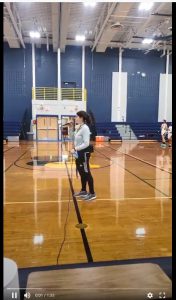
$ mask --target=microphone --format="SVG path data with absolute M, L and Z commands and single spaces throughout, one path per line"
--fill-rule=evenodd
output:
M 73 125 L 73 122 L 68 122 L 68 123 L 61 125 L 64 126 L 69 125 Z

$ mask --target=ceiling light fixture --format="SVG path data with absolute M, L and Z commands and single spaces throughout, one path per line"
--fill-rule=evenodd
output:
M 119 22 L 117 22 L 111 25 L 112 30 L 113 29 L 119 29 L 123 28 L 123 25 Z
M 141 42 L 144 44 L 151 44 L 153 41 L 153 39 L 150 39 L 146 38 Z
M 84 4 L 84 6 L 89 7 L 95 7 L 96 6 L 96 2 L 92 1 L 87 1 L 83 2 Z
M 145 237 L 146 232 L 145 228 L 137 228 L 136 231 L 136 237 Z
M 83 35 L 76 35 L 75 40 L 78 41 L 85 41 L 85 36 Z
M 36 31 L 30 31 L 30 33 L 29 34 L 31 38 L 40 38 L 40 33 Z
M 44 236 L 42 235 L 35 235 L 33 238 L 33 244 L 38 245 L 42 244 L 44 241 Z
M 141 2 L 139 6 L 139 10 L 146 10 L 147 11 L 151 9 L 153 5 L 153 2 Z

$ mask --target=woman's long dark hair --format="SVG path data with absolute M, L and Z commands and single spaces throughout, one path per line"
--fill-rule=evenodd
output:
M 84 111 L 79 111 L 76 113 L 79 117 L 83 118 L 84 123 L 88 124 L 86 125 L 91 125 L 92 123 L 92 121 L 90 115 Z
M 84 123 L 88 125 L 89 128 L 91 133 L 90 138 L 91 141 L 95 141 L 95 138 L 97 134 L 95 123 L 95 120 L 92 112 L 89 113 L 89 114 L 84 111 L 80 111 L 76 113 L 78 114 L 77 115 L 82 118 L 83 118 Z
M 89 109 L 89 113 L 88 113 L 91 119 L 92 124 L 95 125 L 96 122 L 95 119 L 93 112 L 90 110 Z

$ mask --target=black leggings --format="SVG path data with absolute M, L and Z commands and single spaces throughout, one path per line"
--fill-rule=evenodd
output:
M 92 194 L 94 194 L 94 183 L 93 178 L 90 171 L 89 161 L 90 157 L 90 153 L 86 152 L 79 155 L 79 156 L 76 160 L 76 167 L 78 171 L 81 178 L 81 181 L 82 187 L 81 191 L 86 191 L 86 184 L 88 183 L 89 188 L 89 192 Z

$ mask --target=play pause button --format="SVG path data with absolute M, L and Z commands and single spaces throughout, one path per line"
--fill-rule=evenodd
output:
M 12 292 L 12 299 L 17 299 L 18 297 L 18 296 L 17 292 Z

